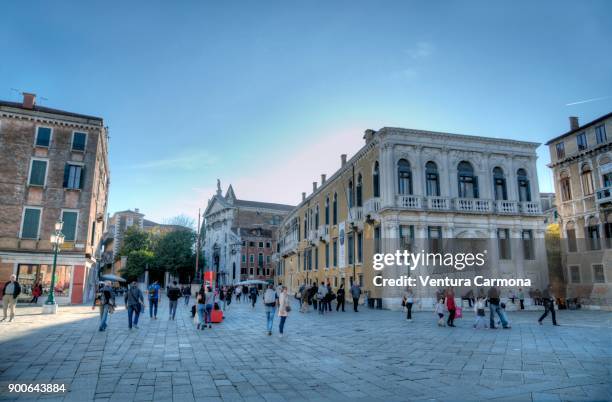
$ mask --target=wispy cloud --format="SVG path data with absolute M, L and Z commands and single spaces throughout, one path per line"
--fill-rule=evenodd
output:
M 612 98 L 612 96 L 604 96 L 602 97 L 594 98 L 583 100 L 577 101 L 575 102 L 567 103 L 566 106 L 571 106 L 581 104 L 598 101 L 607 99 Z
M 404 56 L 401 61 L 402 65 L 401 68 L 390 75 L 394 78 L 409 80 L 416 78 L 419 74 L 419 66 L 434 54 L 435 48 L 431 42 L 421 41 L 414 44 L 414 46 L 404 50 Z
M 180 154 L 138 163 L 133 165 L 132 168 L 141 169 L 147 169 L 170 168 L 178 170 L 194 170 L 205 166 L 209 166 L 215 164 L 217 160 L 217 158 L 205 150 L 197 150 Z
M 415 60 L 427 58 L 432 55 L 435 49 L 432 43 L 425 41 L 421 41 L 416 43 L 414 47 L 410 48 L 405 51 L 410 58 Z

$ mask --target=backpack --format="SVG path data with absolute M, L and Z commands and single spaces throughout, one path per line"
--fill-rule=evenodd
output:
M 266 291 L 264 294 L 264 303 L 267 305 L 271 305 L 275 304 L 276 300 L 276 293 L 273 291 Z

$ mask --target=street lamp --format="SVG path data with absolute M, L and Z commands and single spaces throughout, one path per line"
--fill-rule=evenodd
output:
M 51 282 L 51 286 L 48 298 L 45 304 L 49 306 L 55 306 L 56 304 L 54 294 L 55 282 L 56 270 L 57 256 L 59 252 L 60 246 L 63 244 L 65 236 L 61 231 L 63 226 L 63 222 L 59 219 L 55 224 L 55 233 L 51 235 L 50 241 L 53 246 L 54 256 L 53 262 Z

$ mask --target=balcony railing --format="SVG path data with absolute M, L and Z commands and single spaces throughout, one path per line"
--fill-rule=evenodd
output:
M 426 197 L 426 204 L 428 209 L 433 210 L 450 210 L 451 203 L 449 198 L 445 197 L 437 196 L 430 196 Z
M 402 208 L 413 209 L 418 209 L 422 208 L 422 197 L 413 195 L 398 195 L 397 198 L 397 203 L 398 207 Z
M 501 214 L 516 214 L 519 212 L 518 203 L 517 201 L 500 200 L 496 200 L 496 211 Z
M 485 213 L 492 212 L 492 204 L 491 200 L 483 199 L 461 198 L 455 198 L 454 203 L 456 210 L 464 212 Z
M 317 240 L 318 236 L 318 231 L 316 230 L 309 230 L 308 235 L 308 239 L 310 242 L 314 242 Z
M 596 191 L 596 203 L 599 204 L 607 203 L 612 202 L 612 187 L 606 187 Z
M 318 229 L 318 235 L 319 239 L 325 242 L 328 242 L 329 240 L 329 225 L 320 225 Z
M 380 198 L 376 197 L 368 200 L 364 203 L 364 212 L 367 216 L 367 214 L 371 214 L 378 213 L 381 207 L 381 203 Z
M 520 207 L 521 213 L 528 214 L 540 214 L 541 212 L 541 206 L 539 202 L 524 201 L 526 202 L 520 202 Z
M 354 221 L 362 221 L 364 216 L 363 213 L 363 207 L 352 207 L 350 210 L 351 215 L 351 219 Z

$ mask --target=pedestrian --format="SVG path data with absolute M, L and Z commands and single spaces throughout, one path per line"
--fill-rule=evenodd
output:
M 328 290 L 323 281 L 322 281 L 320 286 L 318 287 L 317 296 L 318 306 L 318 310 L 320 315 L 323 315 L 325 311 L 327 292 Z
M 196 310 L 198 318 L 198 322 L 197 327 L 198 330 L 204 330 L 206 326 L 205 323 L 206 299 L 206 292 L 203 284 L 196 296 Z
M 258 295 L 258 292 L 256 287 L 254 286 L 252 286 L 249 292 L 253 310 L 255 307 Z
M 361 293 L 361 288 L 357 282 L 353 282 L 353 283 L 350 290 L 353 301 L 353 304 L 354 312 L 358 312 L 358 308 L 359 300 Z
M 278 297 L 277 293 L 274 289 L 272 284 L 269 284 L 264 294 L 263 299 L 264 304 L 266 313 L 267 321 L 267 327 L 268 335 L 271 336 L 272 332 L 273 323 Z
M 509 292 L 509 299 L 510 299 L 512 304 L 516 304 L 515 303 L 516 296 L 515 293 L 513 289 L 510 289 Z
M 241 303 L 242 286 L 237 286 L 235 289 L 236 299 L 237 303 Z
M 169 300 L 169 320 L 175 320 L 175 317 L 177 308 L 178 300 L 181 296 L 181 292 L 177 285 L 177 281 L 173 281 L 172 286 L 169 286 L 167 292 L 167 296 Z
M 542 320 L 547 316 L 550 311 L 552 320 L 554 326 L 559 326 L 556 320 L 555 307 L 554 308 L 555 300 L 552 291 L 552 286 L 549 284 L 544 290 L 542 294 L 542 301 L 544 305 L 545 310 L 541 317 L 539 318 L 538 323 L 543 326 Z
M 537 305 L 542 305 L 542 293 L 538 287 L 534 292 L 534 297 L 536 306 Z
M 149 308 L 150 318 L 157 320 L 157 313 L 159 301 L 160 287 L 158 281 L 154 281 L 152 285 L 149 286 L 148 290 Z
M 225 286 L 223 286 L 220 291 L 219 294 L 219 300 L 223 302 L 222 307 L 223 311 L 225 311 L 226 303 L 227 291 L 227 287 Z
M 404 295 L 405 305 L 407 311 L 407 315 L 406 318 L 408 321 L 412 321 L 412 309 L 414 301 L 414 297 L 413 292 L 411 288 L 407 288 L 407 289 Z
M 328 280 L 327 284 L 327 288 L 328 292 L 327 293 L 327 297 L 326 302 L 327 300 L 326 307 L 328 312 L 332 312 L 332 308 L 331 303 L 336 297 L 336 296 L 333 291 L 330 281 Z
M 205 325 L 208 324 L 208 328 L 211 329 L 212 327 L 211 323 L 212 321 L 212 311 L 215 300 L 215 294 L 210 286 L 208 287 L 207 288 L 206 294 L 205 319 Z
M 229 286 L 226 293 L 226 304 L 228 311 L 232 302 L 232 298 L 234 293 L 234 289 L 233 286 Z
M 488 292 L 488 299 L 490 311 L 490 319 L 489 325 L 490 329 L 496 329 L 495 324 L 494 315 L 497 314 L 504 329 L 511 329 L 507 321 L 504 313 L 500 305 L 499 290 L 495 287 L 491 287 Z
M 190 285 L 185 285 L 182 290 L 182 294 L 184 298 L 184 302 L 185 306 L 188 306 L 189 304 L 191 294 L 191 290 Z
M 284 329 L 285 323 L 291 309 L 289 297 L 287 291 L 287 287 L 282 285 L 282 290 L 279 299 L 279 309 L 278 314 L 280 318 L 279 331 L 280 335 L 278 336 L 283 337 L 284 333 Z
M 33 296 L 30 302 L 31 303 L 37 304 L 38 300 L 38 299 L 42 294 L 42 285 L 39 283 L 35 283 L 32 289 L 32 296 Z
M 452 288 L 449 288 L 446 293 L 446 306 L 449 313 L 449 315 L 447 321 L 447 325 L 450 327 L 455 327 L 454 322 L 456 310 L 456 307 L 454 295 Z
M 300 305 L 300 312 L 304 313 L 308 313 L 309 309 L 309 300 L 310 288 L 308 284 L 304 283 L 300 289 L 300 298 L 301 296 Z
M 5 321 L 7 318 L 7 310 L 10 312 L 9 322 L 13 321 L 15 314 L 15 309 L 18 297 L 21 292 L 21 287 L 14 274 L 10 276 L 10 280 L 6 283 L 3 288 L 3 295 L 2 299 L 3 305 L 3 319 L 0 321 Z
M 107 328 L 107 323 L 109 315 L 113 313 L 115 306 L 115 294 L 111 285 L 110 281 L 105 282 L 101 283 L 98 294 L 91 309 L 95 308 L 96 300 L 99 304 L 100 314 L 100 320 L 99 331 L 102 332 Z
M 242 296 L 246 303 L 247 299 L 247 297 L 250 297 L 249 292 L 249 287 L 248 289 L 247 285 L 243 285 L 242 288 Z
M 144 296 L 142 292 L 138 287 L 136 281 L 132 281 L 130 286 L 128 290 L 124 293 L 124 299 L 128 314 L 128 324 L 130 331 L 134 327 L 138 330 L 138 321 L 140 313 L 143 309 L 144 301 Z
M 475 319 L 474 324 L 475 329 L 487 328 L 485 317 L 485 299 L 480 297 L 479 297 L 474 304 Z
M 522 289 L 523 288 L 519 288 L 518 293 L 518 297 L 520 305 L 520 309 L 523 310 L 525 309 L 524 304 L 524 293 Z
M 342 308 L 342 312 L 345 312 L 345 293 L 344 284 L 343 282 L 337 292 L 337 296 L 336 301 L 337 301 L 336 310 L 337 312 L 340 308 Z
M 435 307 L 435 312 L 438 317 L 438 326 L 440 326 L 444 327 L 446 324 L 444 320 L 444 314 L 445 310 L 444 299 L 442 298 L 441 297 Z
M 474 299 L 474 293 L 472 289 L 469 289 L 462 297 L 462 302 L 465 300 L 467 300 L 470 308 L 472 308 L 473 303 Z

